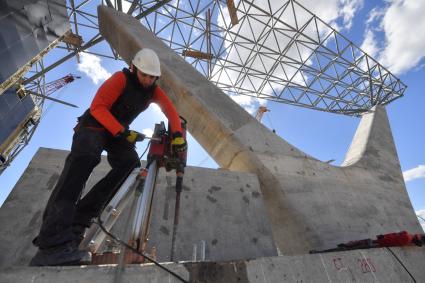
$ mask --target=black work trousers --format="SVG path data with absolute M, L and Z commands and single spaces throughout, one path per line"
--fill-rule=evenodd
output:
M 134 145 L 123 139 L 113 137 L 103 128 L 80 127 L 77 125 L 73 138 L 71 152 L 67 157 L 60 177 L 50 197 L 44 212 L 42 225 L 38 236 L 34 243 L 42 249 L 58 246 L 76 240 L 73 231 L 73 225 L 89 226 L 93 218 L 99 215 L 106 204 L 115 194 L 130 171 L 141 165 Z M 103 150 L 107 150 L 107 159 L 112 168 L 107 175 L 96 184 L 84 197 L 80 198 L 86 182 L 94 168 L 101 161 L 101 154 Z

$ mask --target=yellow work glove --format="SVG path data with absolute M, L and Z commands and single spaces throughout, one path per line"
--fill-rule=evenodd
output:
M 174 153 L 178 153 L 187 151 L 187 144 L 185 140 L 180 132 L 176 132 L 173 134 L 173 138 L 171 142 L 172 149 Z
M 145 137 L 145 135 L 136 131 L 130 130 L 125 130 L 125 131 L 118 135 L 118 137 L 125 138 L 128 142 L 133 143 L 141 141 L 143 141 Z

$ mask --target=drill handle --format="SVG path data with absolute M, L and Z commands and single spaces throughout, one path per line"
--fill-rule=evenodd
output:
M 176 192 L 179 193 L 182 191 L 183 178 L 183 174 L 178 174 L 176 178 Z

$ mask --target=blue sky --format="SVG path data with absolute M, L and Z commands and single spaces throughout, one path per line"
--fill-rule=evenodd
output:
M 425 105 L 422 83 L 425 77 L 425 20 L 422 15 L 425 10 L 425 1 L 407 0 L 368 1 L 364 0 L 325 0 L 319 1 L 305 0 L 299 2 L 311 10 L 318 16 L 337 27 L 342 33 L 392 71 L 408 86 L 405 96 L 386 106 L 408 192 L 414 208 L 417 213 L 425 218 L 425 150 L 423 145 L 425 141 L 424 113 Z M 107 59 L 100 59 L 91 55 L 82 55 L 80 64 L 73 58 L 47 74 L 47 82 L 72 73 L 83 77 L 59 91 L 52 96 L 79 105 L 78 110 L 55 103 L 47 102 L 42 121 L 29 144 L 3 173 L 0 177 L 0 205 L 4 201 L 39 147 L 70 149 L 73 129 L 76 119 L 89 105 L 97 89 L 105 78 L 124 67 L 124 62 Z M 280 136 L 307 153 L 323 161 L 335 159 L 334 165 L 341 164 L 360 119 L 327 113 L 276 103 L 268 102 L 267 107 L 272 111 L 264 115 L 263 123 L 270 128 L 274 128 Z M 216 164 L 193 138 L 189 137 L 189 165 L 217 168 Z M 165 119 L 157 107 L 151 107 L 132 124 L 133 129 L 149 133 L 149 129 L 153 129 L 154 124 Z M 63 56 L 63 52 L 54 50 L 44 58 L 46 66 Z M 244 107 L 251 111 L 258 106 L 257 101 L 243 100 Z M 146 142 L 137 145 L 140 153 L 145 149 Z

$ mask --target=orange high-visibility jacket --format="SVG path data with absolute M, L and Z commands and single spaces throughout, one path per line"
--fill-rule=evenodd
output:
M 110 111 L 113 105 L 124 91 L 127 79 L 125 75 L 122 71 L 119 71 L 114 74 L 101 85 L 96 94 L 90 106 L 90 114 L 100 123 L 114 136 L 122 132 L 125 128 L 113 115 Z M 168 119 L 170 123 L 172 133 L 178 132 L 182 132 L 181 124 L 179 116 L 174 106 L 163 90 L 158 86 L 156 86 L 150 103 L 156 103 Z

